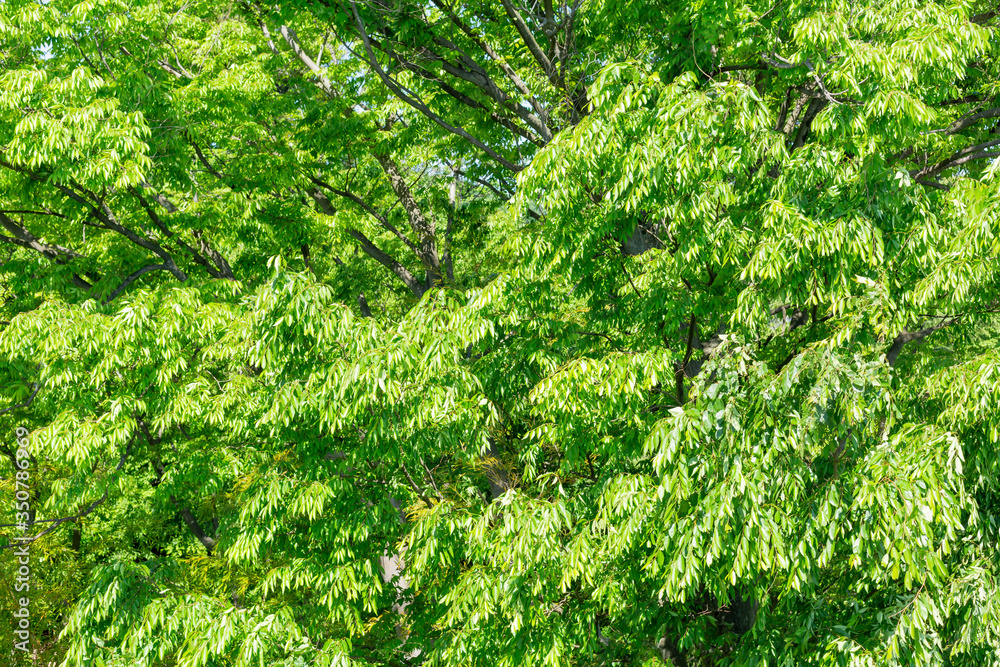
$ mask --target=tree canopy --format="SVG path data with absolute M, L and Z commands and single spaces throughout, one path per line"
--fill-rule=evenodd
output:
M 1000 8 L 985 0 L 473 0 L 305 0 L 274 4 L 235 0 L 3 0 L 0 12 L 0 400 L 5 632 L 15 629 L 16 427 L 31 431 L 31 656 L 70 667 L 430 666 L 1000 665 L 1000 69 Z

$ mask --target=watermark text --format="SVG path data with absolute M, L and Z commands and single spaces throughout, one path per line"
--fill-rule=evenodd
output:
M 26 593 L 30 592 L 30 569 L 29 546 L 32 538 L 28 533 L 31 522 L 30 487 L 30 475 L 29 471 L 30 459 L 28 430 L 22 427 L 16 428 L 17 440 L 15 487 L 15 521 L 22 534 L 14 538 L 16 544 L 14 554 L 18 564 L 15 580 L 15 592 Z M 18 599 L 18 607 L 14 614 L 16 621 L 14 629 L 14 649 L 29 652 L 30 624 L 29 598 L 25 596 Z

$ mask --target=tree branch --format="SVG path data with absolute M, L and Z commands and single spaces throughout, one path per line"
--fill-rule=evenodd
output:
M 353 228 L 347 228 L 347 233 L 357 240 L 364 252 L 394 273 L 419 299 L 428 288 L 420 281 L 401 264 L 372 242 L 368 237 L 358 230 Z
M 682 362 L 677 366 L 675 374 L 677 406 L 684 405 L 684 378 L 686 374 L 686 369 L 692 355 L 694 347 L 694 343 L 697 332 L 696 316 L 692 315 L 689 324 L 685 355 Z
M 388 75 L 379 64 L 372 49 L 371 41 L 364 24 L 358 12 L 355 0 L 351 0 L 351 5 L 355 19 L 367 56 L 367 61 L 380 79 L 397 97 L 449 132 L 461 137 L 487 154 L 491 158 L 509 170 L 518 173 L 524 168 L 514 164 L 505 158 L 460 127 L 452 125 L 436 114 L 425 104 L 404 91 L 401 86 Z
M 811 129 L 811 124 L 820 111 L 826 107 L 828 103 L 827 99 L 815 98 L 809 104 L 792 145 L 789 151 L 794 151 L 804 145 L 805 142 Z
M 73 182 L 68 186 L 62 183 L 52 181 L 31 170 L 10 163 L 0 158 L 0 166 L 25 175 L 30 179 L 44 185 L 49 185 L 88 210 L 90 216 L 97 220 L 105 228 L 123 236 L 133 243 L 152 252 L 161 258 L 165 267 L 181 282 L 187 281 L 187 276 L 176 264 L 171 256 L 158 244 L 152 240 L 141 237 L 119 222 L 113 212 L 104 200 L 87 190 L 77 183 Z M 80 193 L 85 193 L 90 199 Z
M 315 177 L 309 176 L 310 180 L 317 185 L 354 203 L 367 213 L 377 220 L 382 227 L 393 234 L 412 250 L 415 254 L 419 256 L 419 251 L 415 243 L 403 234 L 389 221 L 385 215 L 380 213 L 357 195 L 348 191 L 335 188 L 322 180 Z M 318 194 L 323 197 L 322 193 L 313 193 L 313 199 L 319 202 Z M 330 208 L 330 212 L 323 211 L 329 215 L 335 214 L 335 209 Z
M 913 332 L 902 332 L 896 336 L 886 353 L 887 364 L 892 367 L 896 362 L 905 345 L 913 341 L 922 339 L 935 332 L 952 324 L 962 316 L 958 316 L 945 320 L 938 324 Z
M 165 264 L 157 264 L 155 265 L 148 265 L 136 271 L 130 275 L 112 291 L 110 295 L 105 299 L 104 303 L 107 304 L 117 298 L 127 287 L 141 276 L 153 271 L 160 270 L 170 270 L 170 267 Z
M 198 159 L 209 173 L 231 189 L 233 189 L 224 176 L 213 167 L 204 154 L 197 143 L 196 143 L 189 136 L 188 139 L 194 149 L 195 152 Z
M 431 35 L 434 42 L 459 54 L 464 67 L 450 61 L 428 47 L 423 46 L 417 52 L 430 61 L 438 62 L 446 73 L 473 85 L 487 96 L 523 120 L 541 139 L 541 145 L 551 141 L 553 134 L 540 116 L 523 107 L 514 100 L 496 84 L 487 71 L 452 42 L 438 35 Z M 392 57 L 405 66 L 412 63 L 400 58 L 399 54 L 383 49 Z M 431 77 L 438 78 L 428 72 Z
M 199 523 L 189 508 L 185 506 L 180 506 L 174 496 L 170 496 L 171 502 L 178 506 L 179 512 L 182 519 L 192 533 L 206 549 L 208 555 L 211 556 L 214 549 L 217 544 L 217 540 L 207 535 L 201 527 Z
M 527 85 L 506 62 L 503 58 L 499 56 L 489 44 L 484 40 L 453 11 L 441 0 L 433 0 L 434 4 L 440 8 L 459 29 L 469 37 L 504 73 L 520 93 L 528 99 L 539 118 L 543 119 L 547 116 L 536 96 L 532 95 Z M 551 141 L 551 133 L 542 121 L 542 127 L 549 136 L 541 135 L 545 142 Z
M 235 278 L 228 264 L 221 255 L 207 247 L 206 243 L 199 238 L 203 249 L 208 249 L 213 257 L 214 264 L 206 259 L 203 255 L 188 244 L 180 237 L 166 227 L 159 215 L 139 193 L 133 189 L 132 192 L 155 226 L 175 242 L 193 258 L 195 262 L 204 267 L 213 278 L 234 280 Z M 158 202 L 169 212 L 173 212 L 178 209 L 163 195 L 157 195 Z
M 541 67 L 546 77 L 553 85 L 557 85 L 558 80 L 556 72 L 550 60 L 545 54 L 532 34 L 529 29 L 523 18 L 509 0 L 501 0 L 504 9 L 531 54 Z
M 441 275 L 440 263 L 436 245 L 434 224 L 424 214 L 403 177 L 397 164 L 389 155 L 376 153 L 374 156 L 387 176 L 391 187 L 402 205 L 412 229 L 417 236 L 419 246 L 414 250 L 428 272 L 438 279 Z
M 956 152 L 944 160 L 934 165 L 910 172 L 911 177 L 918 182 L 926 179 L 931 179 L 946 169 L 978 159 L 997 157 L 998 153 L 985 150 L 1000 145 L 1000 138 L 964 148 Z
M 13 543 L 0 547 L 0 549 L 7 549 L 12 548 L 33 542 L 47 534 L 52 532 L 63 523 L 69 521 L 74 521 L 88 515 L 107 500 L 109 492 L 107 486 L 102 497 L 92 503 L 85 509 L 74 515 L 52 520 L 53 525 L 40 533 L 29 538 L 19 538 Z M 118 463 L 111 475 L 115 475 L 120 472 L 131 450 L 134 440 L 134 436 L 129 442 Z
M 481 178 L 471 175 L 466 171 L 459 169 L 455 172 L 467 179 L 485 187 L 491 191 L 502 201 L 507 201 L 513 196 L 513 192 L 509 188 L 507 192 L 502 191 L 495 186 L 486 181 Z M 510 187 L 500 179 L 500 182 L 503 187 Z
M 933 131 L 930 133 L 935 133 L 949 135 L 955 134 L 973 125 L 981 120 L 996 118 L 1000 117 L 1000 107 L 995 107 L 963 118 L 956 121 L 946 128 Z
M 996 9 L 973 15 L 969 17 L 969 21 L 972 23 L 981 25 L 984 24 L 996 16 L 997 16 L 998 11 Z
M 51 260 L 64 264 L 67 260 L 60 255 L 71 258 L 83 258 L 84 256 L 72 250 L 60 246 L 41 243 L 38 239 L 25 228 L 12 219 L 4 212 L 0 211 L 0 225 L 12 234 L 13 238 L 0 236 L 0 238 L 6 242 L 36 251 Z
M 33 389 L 29 397 L 22 402 L 2 409 L 0 409 L 0 415 L 4 414 L 15 409 L 27 407 L 31 404 L 40 390 L 41 386 L 41 383 L 37 381 L 33 383 Z
M 434 73 L 416 64 L 401 58 L 395 53 L 396 60 L 405 68 L 424 78 L 437 84 L 440 89 L 464 105 L 483 112 L 489 115 L 490 119 L 518 136 L 540 147 L 546 146 L 546 140 L 540 139 L 516 124 L 509 118 L 494 111 L 452 87 Z M 503 107 L 518 113 L 516 105 L 500 102 Z M 529 123 L 533 129 L 538 129 Z
M 301 46 L 294 30 L 283 25 L 278 28 L 280 33 L 295 55 L 317 78 L 317 84 L 320 89 L 331 98 L 335 99 L 339 97 L 337 93 L 318 65 L 306 52 Z

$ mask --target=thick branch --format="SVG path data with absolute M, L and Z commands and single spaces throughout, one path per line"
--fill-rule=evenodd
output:
M 938 324 L 913 332 L 902 332 L 896 336 L 886 353 L 887 364 L 891 367 L 895 364 L 905 345 L 911 342 L 922 339 L 935 332 L 952 324 L 959 318 L 957 317 L 942 321 Z
M 678 405 L 683 405 L 685 400 L 684 381 L 687 367 L 692 355 L 697 335 L 697 322 L 696 317 L 692 315 L 689 323 L 685 354 L 682 362 L 677 366 L 675 374 L 676 386 L 676 397 Z
M 171 270 L 166 264 L 157 264 L 155 265 L 148 265 L 136 271 L 127 277 L 111 293 L 105 300 L 104 303 L 107 304 L 117 298 L 127 287 L 141 276 L 153 271 L 162 270 Z
M 357 302 L 361 313 L 363 318 L 370 318 L 373 316 L 370 308 L 365 297 L 364 292 L 358 294 L 357 298 Z
M 507 117 L 489 109 L 486 105 L 480 103 L 454 88 L 432 72 L 416 64 L 400 58 L 398 54 L 395 54 L 396 59 L 402 66 L 424 78 L 437 84 L 441 90 L 455 99 L 462 104 L 485 113 L 489 114 L 490 119 L 520 137 L 540 147 L 544 147 L 547 140 L 543 140 L 534 136 Z M 516 105 L 501 102 L 503 106 L 518 113 Z M 532 124 L 533 129 L 538 129 Z M 546 132 L 551 136 L 546 127 Z
M 528 98 L 533 108 L 540 119 L 544 119 L 546 115 L 539 101 L 530 91 L 527 85 L 495 50 L 484 40 L 453 11 L 440 0 L 433 0 L 434 4 L 440 8 L 460 30 L 468 36 L 492 61 L 496 63 L 521 94 Z M 546 126 L 542 123 L 545 133 L 549 133 L 547 137 L 543 134 L 543 138 L 546 142 L 551 140 L 551 133 Z
M 179 506 L 179 512 L 182 519 L 192 533 L 206 549 L 208 555 L 211 556 L 214 549 L 217 544 L 216 540 L 206 534 L 189 508 L 185 506 Z M 171 502 L 177 504 L 176 498 L 170 496 Z
M 934 132 L 948 135 L 955 134 L 973 125 L 981 120 L 987 119 L 991 119 L 1000 117 L 1000 107 L 995 107 L 963 118 L 956 121 L 946 128 Z
M 162 259 L 164 267 L 172 273 L 179 281 L 183 282 L 187 280 L 187 276 L 176 264 L 173 259 L 160 245 L 153 241 L 140 236 L 119 222 L 105 201 L 76 183 L 71 183 L 72 187 L 58 182 L 53 182 L 37 173 L 25 168 L 10 163 L 0 159 L 0 165 L 11 170 L 25 175 L 32 180 L 44 185 L 49 185 L 53 187 L 65 196 L 89 210 L 89 215 L 99 221 L 103 227 L 123 236 L 133 243 L 154 253 Z
M 805 142 L 811 129 L 811 124 L 820 111 L 828 105 L 828 100 L 820 98 L 815 98 L 810 103 L 806 111 L 790 150 L 793 151 L 801 147 Z
M 997 153 L 986 150 L 1000 145 L 1000 138 L 961 149 L 939 163 L 909 173 L 913 179 L 919 181 L 932 178 L 948 168 L 958 166 L 977 159 L 997 157 Z
M 494 160 L 509 170 L 515 173 L 520 171 L 524 168 L 514 164 L 505 158 L 460 127 L 452 125 L 431 110 L 427 105 L 405 92 L 400 85 L 385 72 L 375 57 L 367 30 L 357 10 L 356 3 L 351 0 L 351 4 L 355 19 L 367 56 L 367 60 L 376 74 L 387 88 L 403 101 L 421 113 L 447 131 L 464 139 L 484 152 Z
M 787 114 L 783 126 L 781 126 L 780 131 L 787 136 L 791 137 L 791 131 L 795 128 L 801 114 L 805 108 L 807 103 L 812 99 L 808 92 L 803 92 L 796 101 L 791 114 Z
M 190 80 L 194 78 L 189 72 L 183 71 L 174 67 L 165 59 L 158 59 L 156 62 L 163 70 L 177 78 Z
M 415 244 L 391 223 L 384 214 L 380 213 L 357 195 L 348 191 L 338 189 L 315 177 L 309 177 L 312 182 L 329 191 L 354 203 L 378 221 L 383 228 L 392 233 L 419 256 L 420 252 Z M 336 212 L 326 199 L 330 210 L 326 210 L 320 200 L 327 198 L 320 192 L 315 192 L 311 194 L 327 215 L 332 215 Z
M 170 238 L 192 257 L 195 262 L 204 267 L 213 278 L 235 280 L 227 262 L 216 252 L 210 249 L 204 241 L 199 238 L 202 249 L 208 249 L 213 257 L 214 264 L 207 259 L 199 252 L 193 248 L 168 228 L 153 207 L 137 192 L 132 192 L 150 219 L 163 234 Z M 157 195 L 157 200 L 169 213 L 178 210 L 164 195 Z
M 349 228 L 347 233 L 357 240 L 364 252 L 394 273 L 411 291 L 418 298 L 422 296 L 426 290 L 426 286 L 420 281 L 401 264 L 376 245 L 365 235 L 357 229 Z
M 546 76 L 553 85 L 557 84 L 558 80 L 556 72 L 550 60 L 545 54 L 532 34 L 524 20 L 515 7 L 511 4 L 510 0 L 501 0 L 503 6 L 506 12 L 529 51 L 541 67 Z
M 347 233 L 357 240 L 364 252 L 394 273 L 411 291 L 417 298 L 421 297 L 428 287 L 419 281 L 409 270 L 378 246 L 362 232 L 353 228 L 347 228 Z M 311 193 L 314 199 L 323 213 L 330 216 L 335 215 L 336 210 L 323 192 L 318 189 Z M 363 314 L 367 308 L 367 303 L 359 301 Z M 409 247 L 413 247 L 412 242 L 408 242 Z
M 0 415 L 4 414 L 12 410 L 19 408 L 28 407 L 33 401 L 40 390 L 41 386 L 41 382 L 33 382 L 33 389 L 31 393 L 25 401 L 2 409 L 0 409 Z
M 454 275 L 452 251 L 452 239 L 455 220 L 458 209 L 458 185 L 459 177 L 458 168 L 454 166 L 451 182 L 449 185 L 449 204 L 447 221 L 444 238 L 442 246 L 442 257 L 445 268 L 446 276 L 449 282 L 454 282 Z
M 15 245 L 36 251 L 51 260 L 61 263 L 68 261 L 62 256 L 70 258 L 80 258 L 84 256 L 70 249 L 55 245 L 41 243 L 35 236 L 3 212 L 0 212 L 0 225 L 12 234 L 13 238 L 0 236 L 2 240 Z
M 460 54 L 464 67 L 452 63 L 428 47 L 422 47 L 418 53 L 432 61 L 438 62 L 446 73 L 473 85 L 504 108 L 518 116 L 541 137 L 543 145 L 552 139 L 552 133 L 541 118 L 530 110 L 523 107 L 502 90 L 482 67 L 450 41 L 439 36 L 433 36 L 435 42 Z M 406 66 L 409 64 L 395 53 L 388 53 Z
M 11 244 L 38 252 L 48 259 L 59 264 L 67 264 L 70 258 L 83 258 L 84 256 L 70 249 L 54 244 L 46 244 L 42 243 L 26 229 L 0 211 L 0 225 L 12 233 L 12 237 L 0 235 L 0 242 Z M 94 286 L 75 273 L 71 276 L 73 284 L 78 288 L 87 292 Z
M 235 276 L 230 265 L 223 255 L 214 249 L 204 238 L 204 232 L 201 230 L 196 230 L 192 233 L 198 241 L 201 252 L 209 257 L 219 269 L 220 278 L 235 280 Z
M 294 30 L 283 25 L 278 28 L 280 33 L 297 57 L 317 78 L 317 84 L 320 89 L 331 98 L 338 98 L 337 93 L 318 65 L 301 46 Z
M 989 11 L 973 15 L 969 17 L 969 21 L 972 23 L 981 25 L 986 23 L 992 19 L 997 15 L 997 10 L 991 10 Z
M 29 538 L 19 538 L 13 543 L 4 546 L 0 548 L 7 549 L 30 543 L 53 531 L 63 523 L 70 521 L 74 521 L 88 515 L 107 500 L 109 494 L 108 490 L 111 481 L 106 488 L 102 496 L 77 514 L 53 520 L 53 525 L 40 533 Z M 115 475 L 121 470 L 127 458 L 130 453 L 134 438 L 128 442 L 128 444 L 112 474 Z
M 436 244 L 434 223 L 425 216 L 402 175 L 397 164 L 390 156 L 382 154 L 373 155 L 388 177 L 391 187 L 402 205 L 412 229 L 417 236 L 419 246 L 416 250 L 418 256 L 426 269 L 439 278 L 441 274 L 440 265 Z

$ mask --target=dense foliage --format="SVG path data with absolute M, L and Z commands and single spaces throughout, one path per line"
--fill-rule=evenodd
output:
M 195 0 L 6 0 L 0 4 L 0 415 L 5 543 L 15 535 L 15 427 L 31 430 L 31 655 L 15 650 L 3 659 L 114 667 L 288 665 L 1000 665 L 1000 319 L 1000 17 L 986 0 L 496 1 L 314 0 L 281 4 Z M 11 541 L 3 556 L 2 631 L 12 636 L 18 599 Z

